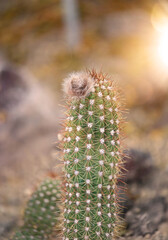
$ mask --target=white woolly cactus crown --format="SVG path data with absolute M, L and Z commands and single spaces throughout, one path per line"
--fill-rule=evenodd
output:
M 77 72 L 75 73 L 71 73 L 64 81 L 63 85 L 63 89 L 66 94 L 71 97 L 86 97 L 93 89 L 94 84 L 94 80 L 89 73 L 85 72 Z
M 101 74 L 97 74 L 94 71 L 90 72 L 82 72 L 72 73 L 64 82 L 64 92 L 70 97 L 68 105 L 68 116 L 65 125 L 65 130 L 63 142 L 65 171 L 66 177 L 66 194 L 64 214 L 64 240 L 81 240 L 86 239 L 91 240 L 104 239 L 113 239 L 117 235 L 117 231 L 119 224 L 119 215 L 118 192 L 117 181 L 120 175 L 121 160 L 120 135 L 119 124 L 121 115 L 118 106 L 117 93 L 114 89 L 112 81 L 106 78 Z

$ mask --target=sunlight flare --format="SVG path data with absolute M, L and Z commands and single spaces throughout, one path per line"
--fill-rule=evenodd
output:
M 168 66 L 168 26 L 164 28 L 163 27 L 163 32 L 160 33 L 160 35 L 158 43 L 158 54 L 161 61 L 164 65 Z

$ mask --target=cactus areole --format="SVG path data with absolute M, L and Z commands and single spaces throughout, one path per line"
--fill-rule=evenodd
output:
M 64 208 L 64 226 L 63 230 L 64 240 L 81 240 L 114 239 L 117 233 L 119 218 L 118 214 L 119 210 L 117 192 L 117 182 L 120 172 L 121 159 L 119 123 L 121 118 L 118 103 L 117 91 L 115 89 L 112 81 L 106 78 L 101 74 L 97 74 L 93 71 L 91 72 L 79 72 L 70 74 L 64 81 L 64 91 L 67 95 L 68 103 L 68 115 L 65 124 L 65 130 L 63 142 L 65 171 L 66 177 L 66 194 Z

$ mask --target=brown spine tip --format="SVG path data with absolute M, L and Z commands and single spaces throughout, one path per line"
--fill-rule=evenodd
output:
M 68 77 L 64 79 L 63 88 L 64 92 L 69 96 L 74 97 L 84 97 L 88 95 L 93 89 L 94 85 L 94 78 L 92 78 L 90 74 L 86 72 L 74 72 L 76 73 L 71 73 Z

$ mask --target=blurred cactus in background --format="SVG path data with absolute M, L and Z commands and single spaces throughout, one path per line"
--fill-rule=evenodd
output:
M 114 86 L 113 82 L 101 74 L 97 74 L 94 71 L 90 72 L 82 72 L 72 73 L 64 82 L 64 90 L 69 98 L 69 104 L 68 117 L 65 125 L 64 144 L 64 157 L 66 177 L 66 194 L 64 214 L 64 239 L 68 240 L 99 239 L 110 239 L 117 234 L 120 223 L 119 212 L 119 202 L 117 181 L 121 175 L 120 168 L 122 164 L 121 158 L 120 137 L 120 129 L 119 125 L 121 120 L 121 112 L 119 109 L 118 94 Z
M 59 229 L 58 225 L 60 222 L 60 214 L 61 212 L 60 207 L 61 191 L 60 186 L 60 182 L 59 180 L 49 179 L 49 178 L 45 180 L 33 194 L 28 203 L 24 213 L 24 224 L 15 234 L 13 238 L 13 240 L 18 240 L 25 239 L 27 240 L 34 239 L 38 240 L 43 239 L 49 239 L 50 236 Z

